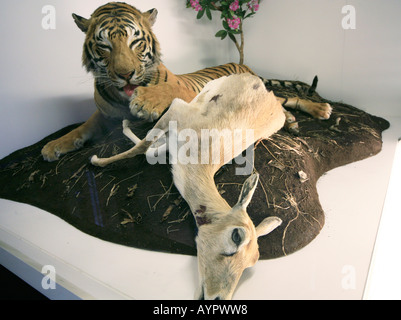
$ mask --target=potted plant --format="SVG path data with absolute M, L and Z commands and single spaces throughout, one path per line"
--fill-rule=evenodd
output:
M 219 30 L 215 35 L 223 40 L 227 37 L 233 41 L 240 55 L 240 64 L 244 64 L 244 41 L 243 26 L 244 20 L 253 16 L 258 11 L 260 0 L 187 0 L 187 8 L 191 8 L 198 12 L 197 15 L 197 19 L 201 19 L 206 14 L 207 19 L 212 20 L 212 11 L 220 11 L 221 13 L 220 17 L 222 21 L 223 29 Z M 240 40 L 236 40 L 238 36 Z

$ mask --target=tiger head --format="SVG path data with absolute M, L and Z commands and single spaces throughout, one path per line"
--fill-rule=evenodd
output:
M 132 95 L 135 88 L 140 85 L 144 86 L 151 80 L 161 60 L 160 46 L 151 29 L 156 20 L 158 10 L 152 9 L 143 13 L 128 4 L 119 2 L 111 2 L 96 9 L 89 19 L 73 14 L 76 25 L 87 35 L 84 44 L 82 62 L 87 71 L 93 74 L 97 82 L 107 88 L 115 87 L 123 97 L 128 98 Z

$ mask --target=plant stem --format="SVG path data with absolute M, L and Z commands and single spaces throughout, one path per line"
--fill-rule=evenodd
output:
M 241 34 L 240 32 L 241 38 L 241 43 L 239 52 L 240 56 L 240 60 L 239 64 L 244 64 L 244 34 L 242 28 L 242 23 L 240 24 L 240 28 Z
M 241 42 L 240 45 L 234 35 L 231 39 L 231 36 L 230 38 L 234 43 L 239 53 L 240 57 L 239 65 L 240 64 L 244 64 L 244 36 L 242 28 L 242 22 L 239 27 L 240 33 Z

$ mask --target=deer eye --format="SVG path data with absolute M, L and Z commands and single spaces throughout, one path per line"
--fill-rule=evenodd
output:
M 234 243 L 238 246 L 241 244 L 242 240 L 242 238 L 239 232 L 239 229 L 237 228 L 235 228 L 232 233 L 231 238 Z

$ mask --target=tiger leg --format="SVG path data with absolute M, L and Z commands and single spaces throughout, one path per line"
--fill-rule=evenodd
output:
M 294 134 L 298 134 L 299 132 L 299 127 L 295 117 L 292 113 L 283 108 L 283 111 L 285 116 L 285 120 L 284 127 L 290 132 Z
M 85 123 L 63 136 L 59 138 L 48 143 L 42 148 L 41 153 L 44 159 L 45 160 L 50 162 L 58 160 L 60 156 L 65 154 L 69 152 L 77 150 L 83 147 L 84 143 L 102 131 L 103 126 L 104 118 L 99 111 L 96 111 Z
M 332 107 L 327 103 L 318 103 L 295 97 L 291 98 L 278 98 L 281 104 L 286 108 L 290 108 L 296 110 L 300 110 L 309 114 L 316 118 L 321 120 L 325 120 L 329 119 L 332 111 Z
M 286 118 L 284 127 L 290 132 L 298 135 L 299 131 L 298 122 L 296 122 L 296 119 L 293 114 L 284 108 L 290 108 L 296 110 L 300 110 L 310 114 L 315 118 L 323 120 L 329 119 L 332 111 L 332 107 L 327 103 L 318 103 L 302 99 L 296 97 L 292 98 L 288 98 L 276 97 L 283 107 L 285 116 Z

